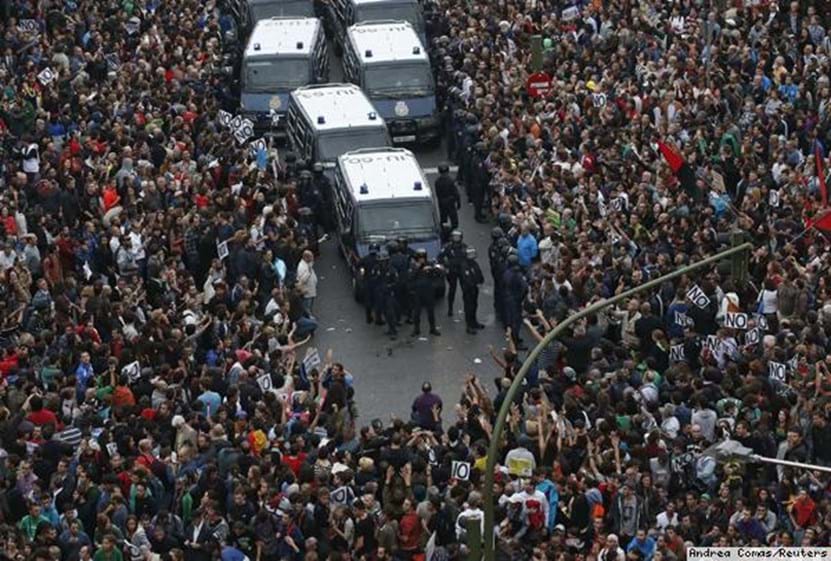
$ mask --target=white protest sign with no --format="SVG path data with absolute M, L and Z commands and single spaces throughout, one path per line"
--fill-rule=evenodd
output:
M 710 303 L 710 300 L 701 288 L 696 284 L 691 287 L 686 294 L 687 298 L 697 307 L 703 309 L 708 307 Z
M 756 328 L 749 330 L 745 333 L 745 345 L 755 345 L 761 342 L 762 334 L 762 330 L 760 327 L 756 327 Z
M 781 363 L 775 362 L 771 362 L 768 364 L 769 370 L 769 378 L 785 383 L 787 378 L 787 365 Z
M 451 477 L 456 479 L 461 480 L 467 481 L 469 479 L 471 466 L 470 462 L 456 461 L 452 461 L 452 470 Z
M 272 383 L 271 376 L 267 373 L 257 376 L 256 380 L 258 384 L 263 392 L 269 392 L 272 388 Z
M 671 362 L 681 362 L 685 361 L 685 350 L 683 344 L 678 344 L 670 346 L 670 355 L 669 357 Z
M 19 31 L 29 33 L 39 33 L 40 30 L 37 21 L 33 19 L 23 19 L 19 21 L 17 27 Z
M 226 240 L 217 244 L 217 255 L 220 260 L 223 260 L 229 255 L 228 240 Z
M 249 143 L 250 154 L 252 158 L 257 158 L 260 150 L 267 152 L 267 145 L 264 139 L 260 138 L 253 141 Z
M 233 117 L 229 112 L 222 110 L 218 111 L 218 121 L 221 126 L 228 128 L 230 128 Z
M 318 349 L 313 347 L 306 350 L 306 354 L 303 360 L 303 365 L 305 370 L 307 374 L 314 369 L 320 367 L 321 361 L 318 350 Z
M 743 313 L 727 312 L 724 319 L 724 327 L 737 329 L 742 330 L 746 330 L 748 327 L 748 318 L 747 314 Z
M 37 78 L 40 83 L 45 86 L 52 82 L 56 77 L 55 73 L 51 68 L 47 67 L 38 74 Z
M 123 367 L 120 374 L 127 376 L 130 382 L 133 383 L 139 379 L 141 374 L 141 369 L 140 365 L 138 361 L 135 361 Z

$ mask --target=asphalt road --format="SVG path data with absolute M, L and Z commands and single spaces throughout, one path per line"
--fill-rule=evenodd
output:
M 491 226 L 477 223 L 463 193 L 463 204 L 460 214 L 460 227 L 464 234 L 464 241 L 476 248 L 486 282 L 480 292 L 478 320 L 488 326 L 476 335 L 466 334 L 462 310 L 461 293 L 457 290 L 454 318 L 447 317 L 447 303 L 445 298 L 436 304 L 436 314 L 441 336 L 410 338 L 411 325 L 402 325 L 398 339 L 393 341 L 383 334 L 385 327 L 365 324 L 365 310 L 353 298 L 349 271 L 333 239 L 321 245 L 321 255 L 316 265 L 319 282 L 315 313 L 321 325 L 313 342 L 322 354 L 331 347 L 335 361 L 342 362 L 354 376 L 357 403 L 361 424 L 378 417 L 387 422 L 392 414 L 402 419 L 408 417 L 413 398 L 417 396 L 424 381 L 430 381 L 435 391 L 449 404 L 458 400 L 466 373 L 474 372 L 489 383 L 499 372 L 488 351 L 488 344 L 500 350 L 504 344 L 504 337 L 493 313 L 493 289 L 487 255 Z M 444 158 L 444 151 L 440 148 L 416 152 L 423 169 L 435 168 Z M 453 414 L 452 408 L 445 407 L 444 418 L 449 420 Z M 437 174 L 431 173 L 429 178 L 432 183 Z
M 495 319 L 493 311 L 493 289 L 487 255 L 492 225 L 477 223 L 473 218 L 473 211 L 462 192 L 463 205 L 459 216 L 465 242 L 475 247 L 486 282 L 480 291 L 478 320 L 487 326 L 476 335 L 466 334 L 462 309 L 461 292 L 457 291 L 454 318 L 447 317 L 447 303 L 445 298 L 436 304 L 437 323 L 443 335 L 410 338 L 411 326 L 403 325 L 395 342 L 383 334 L 385 327 L 365 324 L 365 310 L 353 298 L 349 269 L 339 252 L 336 241 L 330 240 L 321 245 L 321 254 L 315 267 L 319 278 L 318 295 L 315 305 L 315 314 L 319 322 L 319 329 L 312 343 L 322 355 L 331 347 L 335 361 L 341 362 L 354 377 L 360 424 L 368 424 L 373 418 L 380 418 L 387 422 L 391 416 L 408 419 L 412 402 L 419 393 L 423 382 L 429 381 L 435 390 L 447 403 L 443 416 L 446 421 L 452 419 L 454 414 L 451 405 L 457 401 L 462 389 L 463 380 L 468 373 L 475 373 L 489 385 L 499 370 L 490 357 L 488 346 L 492 345 L 498 350 L 504 346 L 504 335 Z M 407 147 L 414 151 L 432 183 L 437 178 L 436 167 L 446 160 L 446 149 L 444 145 L 432 148 Z M 341 62 L 330 45 L 330 82 L 342 81 Z M 422 318 L 422 332 L 426 334 L 426 318 Z

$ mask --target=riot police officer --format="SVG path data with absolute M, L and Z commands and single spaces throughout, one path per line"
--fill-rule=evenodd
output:
M 398 273 L 395 267 L 391 265 L 389 252 L 379 254 L 378 259 L 380 274 L 380 284 L 381 290 L 380 299 L 383 318 L 387 325 L 387 329 L 385 333 L 393 339 L 397 338 L 397 315 L 396 292 L 398 285 Z
M 398 240 L 389 243 L 387 249 L 390 259 L 390 267 L 396 271 L 396 284 L 395 291 L 396 313 L 396 321 L 400 322 L 402 316 L 406 316 L 407 321 L 411 323 L 410 314 L 410 304 L 409 291 L 407 285 L 407 279 L 411 265 L 411 258 L 409 252 L 409 248 L 406 248 L 406 238 L 399 238 Z M 404 247 L 402 250 L 402 241 Z
M 448 316 L 453 316 L 453 306 L 461 265 L 465 257 L 465 251 L 467 247 L 463 242 L 463 237 L 462 232 L 458 230 L 453 230 L 450 235 L 450 240 L 442 249 L 439 256 L 439 260 L 445 268 L 447 272 L 447 276 L 448 290 L 447 294 Z
M 512 252 L 508 254 L 506 262 L 506 269 L 503 275 L 503 287 L 504 291 L 503 298 L 503 312 L 505 316 L 505 322 L 506 326 L 511 328 L 512 336 L 519 347 L 520 342 L 519 339 L 519 334 L 522 323 L 522 306 L 527 290 L 527 283 L 523 274 L 519 260 L 519 256 Z
M 304 206 L 298 209 L 298 224 L 297 229 L 299 234 L 306 239 L 308 245 L 315 255 L 319 255 L 319 248 L 317 232 L 317 225 L 311 208 Z
M 312 169 L 312 182 L 321 202 L 321 207 L 318 219 L 325 232 L 332 232 L 335 228 L 334 201 L 331 186 L 329 179 L 325 176 L 323 166 L 321 162 L 314 162 Z
M 373 320 L 379 325 L 383 324 L 382 313 L 374 313 L 381 308 L 379 295 L 381 278 L 380 267 L 378 258 L 380 251 L 380 246 L 376 243 L 370 243 L 368 250 L 368 254 L 359 260 L 359 271 L 362 284 L 362 295 L 366 313 L 366 322 L 372 324 Z
M 462 263 L 460 273 L 460 279 L 462 290 L 466 328 L 468 334 L 476 334 L 478 329 L 485 327 L 476 319 L 477 311 L 479 290 L 479 286 L 484 283 L 484 277 L 480 268 L 476 260 L 476 250 L 472 247 L 467 247 L 465 257 Z
M 497 320 L 501 322 L 503 319 L 501 311 L 502 288 L 502 278 L 504 271 L 504 248 L 508 246 L 504 233 L 500 227 L 494 227 L 491 235 L 492 239 L 488 251 L 488 255 L 490 268 L 494 285 L 494 309 Z
M 470 199 L 474 206 L 474 217 L 476 221 L 482 223 L 486 221 L 484 214 L 484 208 L 487 192 L 489 188 L 490 176 L 485 161 L 487 151 L 485 142 L 476 142 L 470 164 L 470 173 L 468 185 L 468 192 Z
M 434 309 L 435 303 L 435 288 L 436 280 L 441 278 L 441 269 L 433 263 L 428 262 L 426 249 L 417 250 L 410 277 L 411 289 L 413 300 L 413 318 L 414 328 L 412 334 L 413 338 L 420 335 L 420 323 L 422 310 L 426 310 L 431 335 L 438 336 L 441 335 L 436 326 Z
M 443 226 L 449 219 L 451 229 L 457 229 L 459 224 L 458 211 L 461 206 L 461 198 L 455 180 L 450 176 L 448 164 L 441 164 L 438 166 L 439 176 L 435 183 L 436 196 L 438 200 L 440 218 L 440 222 Z

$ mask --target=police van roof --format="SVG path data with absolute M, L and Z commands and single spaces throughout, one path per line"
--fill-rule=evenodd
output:
M 274 17 L 258 21 L 249 39 L 245 53 L 245 57 L 260 56 L 287 55 L 309 55 L 312 51 L 317 35 L 320 30 L 320 21 L 316 18 Z
M 396 4 L 400 4 L 417 3 L 418 0 L 352 0 L 354 5 L 375 4 L 383 3 Z
M 432 196 L 430 185 L 414 154 L 408 150 L 401 148 L 385 148 L 381 149 L 369 148 L 346 153 L 339 157 L 338 164 L 345 181 L 351 190 L 356 201 L 363 202 L 391 199 L 420 199 L 429 200 Z
M 362 64 L 369 64 L 396 61 L 409 61 L 430 62 L 418 35 L 410 23 L 404 21 L 386 20 L 354 24 L 349 28 L 348 33 L 352 44 Z
M 297 104 L 307 117 L 315 129 L 319 131 L 378 126 L 385 127 L 385 123 L 370 101 L 359 87 L 353 84 L 324 84 L 307 86 L 296 89 L 291 94 Z

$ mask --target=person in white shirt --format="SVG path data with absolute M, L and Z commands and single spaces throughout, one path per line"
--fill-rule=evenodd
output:
M 13 248 L 11 243 L 7 243 L 3 249 L 0 253 L 0 268 L 2 271 L 6 271 L 12 268 L 15 264 L 17 259 L 17 255 Z
M 680 520 L 677 513 L 675 510 L 675 506 L 673 502 L 669 501 L 666 506 L 666 510 L 658 514 L 656 518 L 656 527 L 660 530 L 664 530 L 670 526 L 678 526 Z
M 297 272 L 297 284 L 303 296 L 303 302 L 306 312 L 311 316 L 316 294 L 316 289 L 318 280 L 314 268 L 314 255 L 311 251 L 307 250 L 303 252 L 302 258 L 298 265 Z
M 618 537 L 614 534 L 609 534 L 606 539 L 606 546 L 600 552 L 597 557 L 598 561 L 624 561 L 626 556 L 624 550 L 619 545 Z
M 549 514 L 549 505 L 548 500 L 544 493 L 536 489 L 533 479 L 529 478 L 524 481 L 523 490 L 511 497 L 512 500 L 517 499 L 521 500 L 529 524 L 532 529 L 541 531 L 546 528 Z

